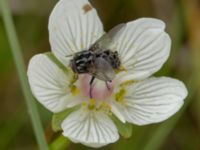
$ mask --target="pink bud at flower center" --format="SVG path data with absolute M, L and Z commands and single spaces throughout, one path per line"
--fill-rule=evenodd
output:
M 90 85 L 90 82 L 92 78 L 92 76 L 87 74 L 83 74 L 85 75 L 79 75 L 80 87 L 80 89 L 83 94 L 84 95 L 89 98 L 90 98 L 90 88 L 91 86 L 92 90 L 91 94 L 93 99 L 104 100 L 105 100 L 110 97 L 113 92 L 114 85 L 114 81 L 110 82 L 109 83 L 108 81 L 106 86 L 106 82 L 98 79 L 96 78 L 95 77 L 94 81 L 92 85 Z

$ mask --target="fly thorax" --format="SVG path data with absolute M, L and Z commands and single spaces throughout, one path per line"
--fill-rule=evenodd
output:
M 114 69 L 118 69 L 120 66 L 120 61 L 118 55 L 118 53 L 116 51 L 114 52 L 110 50 L 106 50 L 102 52 L 97 54 L 96 57 L 100 57 L 104 58 L 108 63 L 109 61 L 109 65 L 110 63 L 111 65 Z
M 82 51 L 76 54 L 72 60 L 71 61 L 73 71 L 75 70 L 76 73 L 88 73 L 88 69 L 91 65 L 94 60 L 95 55 L 94 54 L 92 51 L 85 50 L 83 51 Z

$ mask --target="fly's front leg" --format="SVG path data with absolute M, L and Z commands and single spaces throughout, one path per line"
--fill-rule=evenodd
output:
M 92 77 L 89 84 L 90 84 L 90 88 L 89 95 L 90 93 L 90 98 L 92 98 L 92 87 L 93 89 L 92 85 L 95 78 L 93 75 Z
M 108 81 L 105 81 L 106 86 L 109 91 L 111 90 L 108 84 Z M 110 80 L 109 82 L 111 82 Z

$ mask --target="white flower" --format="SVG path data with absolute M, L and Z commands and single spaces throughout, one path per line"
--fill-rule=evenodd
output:
M 126 71 L 119 72 L 110 85 L 111 91 L 107 90 L 105 83 L 97 79 L 95 81 L 93 91 L 93 99 L 90 99 L 89 92 L 89 82 L 91 77 L 88 75 L 80 75 L 78 80 L 72 86 L 73 75 L 69 68 L 69 60 L 72 57 L 65 57 L 82 50 L 87 50 L 104 32 L 102 24 L 98 16 L 96 11 L 87 0 L 60 0 L 54 8 L 49 20 L 49 31 L 51 48 L 53 53 L 60 62 L 66 67 L 66 72 L 45 54 L 39 54 L 33 57 L 30 61 L 28 69 L 28 77 L 32 92 L 39 102 L 52 112 L 56 113 L 80 104 L 80 109 L 70 113 L 62 123 L 63 135 L 67 137 L 72 141 L 81 143 L 93 147 L 100 147 L 116 141 L 120 138 L 116 126 L 110 118 L 111 114 L 116 116 L 123 123 L 127 122 L 139 125 L 161 122 L 176 113 L 184 103 L 184 99 L 187 95 L 187 90 L 182 82 L 172 78 L 164 77 L 157 78 L 150 76 L 160 69 L 169 56 L 171 43 L 169 36 L 164 30 L 166 25 L 160 20 L 151 18 L 144 18 L 133 21 L 127 23 L 125 30 L 115 38 L 115 49 L 118 51 L 121 62 Z

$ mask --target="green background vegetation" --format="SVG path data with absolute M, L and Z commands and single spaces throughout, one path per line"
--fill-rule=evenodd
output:
M 103 150 L 155 150 L 160 149 L 165 150 L 196 150 L 200 149 L 200 63 L 200 2 L 197 0 L 92 0 L 92 4 L 96 7 L 101 18 L 107 31 L 116 25 L 122 22 L 127 22 L 142 17 L 154 17 L 162 19 L 166 23 L 167 31 L 170 35 L 172 39 L 172 46 L 170 58 L 160 71 L 155 76 L 170 76 L 182 80 L 187 86 L 189 93 L 184 106 L 178 113 L 163 123 L 143 126 L 133 126 L 133 134 L 131 138 L 127 139 L 122 138 L 114 144 L 101 148 Z M 0 107 L 0 150 L 27 150 L 38 149 L 38 147 L 30 119 L 29 112 L 26 106 L 23 94 L 15 65 L 16 61 L 13 60 L 11 48 L 9 44 L 7 35 L 2 17 L 0 15 Z M 47 27 L 49 15 L 57 0 L 9 0 L 9 4 L 13 17 L 15 26 L 22 51 L 26 67 L 30 58 L 36 54 L 50 51 L 48 39 L 48 32 Z M 91 149 L 81 145 L 70 143 L 58 135 L 61 133 L 54 133 L 51 128 L 51 120 L 52 114 L 39 104 L 37 103 L 39 112 L 45 132 L 45 136 L 51 149 L 56 149 L 60 150 L 65 149 L 75 150 L 82 149 L 82 150 Z

